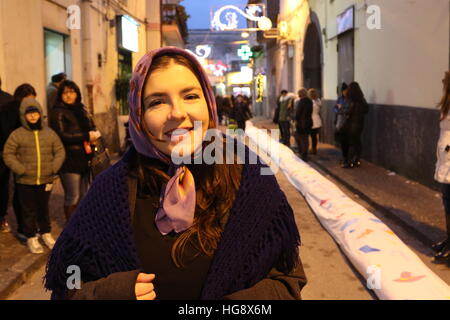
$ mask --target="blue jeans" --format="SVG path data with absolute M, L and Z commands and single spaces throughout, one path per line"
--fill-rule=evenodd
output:
M 83 175 L 75 173 L 61 173 L 60 176 L 64 191 L 64 206 L 77 205 L 87 191 L 89 187 L 89 174 L 85 174 Z

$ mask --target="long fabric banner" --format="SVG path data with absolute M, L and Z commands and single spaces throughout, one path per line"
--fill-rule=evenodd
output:
M 294 154 L 291 149 L 281 144 L 268 135 L 266 130 L 256 128 L 248 120 L 246 134 L 251 140 L 249 144 L 253 150 L 260 154 L 267 154 L 273 162 L 272 167 L 280 168 L 288 179 L 302 194 L 322 224 L 339 245 L 348 258 L 355 267 L 367 280 L 368 287 L 373 290 L 380 299 L 391 300 L 450 300 L 450 287 L 427 267 L 414 252 L 399 239 L 389 227 L 362 206 L 355 202 L 343 193 L 339 188 Z

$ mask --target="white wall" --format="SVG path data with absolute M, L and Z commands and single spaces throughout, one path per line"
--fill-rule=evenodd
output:
M 321 0 L 310 0 L 311 9 L 318 15 L 322 28 L 326 28 L 329 41 L 323 41 L 324 53 L 324 95 L 326 99 L 335 99 L 337 82 L 337 53 L 336 48 L 337 38 L 330 39 L 336 34 L 336 17 L 351 5 L 355 4 L 355 22 L 356 26 L 355 35 L 355 80 L 359 82 L 369 102 L 383 104 L 434 108 L 440 97 L 442 90 L 441 80 L 445 70 L 449 70 L 449 0 L 366 0 L 341 0 L 332 2 Z M 369 30 L 366 26 L 366 21 L 369 16 L 363 5 L 365 1 L 369 5 L 375 4 L 381 8 L 381 30 Z
M 37 99 L 45 107 L 45 66 L 43 65 L 44 57 L 44 39 L 42 23 L 41 6 L 41 1 L 9 0 L 1 0 L 0 23 L 0 27 L 3 31 L 0 46 L 3 58 L 1 58 L 3 66 L 1 70 L 1 75 L 4 80 L 3 90 L 13 93 L 16 87 L 23 83 L 30 83 L 37 91 Z M 26 22 L 26 28 L 23 27 Z

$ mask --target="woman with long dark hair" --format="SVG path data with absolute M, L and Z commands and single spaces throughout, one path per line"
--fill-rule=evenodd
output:
M 345 122 L 343 130 L 343 138 L 348 146 L 348 153 L 343 165 L 344 168 L 352 168 L 361 166 L 360 160 L 362 149 L 361 136 L 364 126 L 364 118 L 368 111 L 368 105 L 359 84 L 356 82 L 351 82 L 348 87 L 348 92 L 346 97 L 347 111 L 347 119 Z
M 58 90 L 57 101 L 50 115 L 50 126 L 59 136 L 64 145 L 66 153 L 66 157 L 63 165 L 59 173 L 64 191 L 64 213 L 67 221 L 76 209 L 79 202 L 86 192 L 89 186 L 89 161 L 91 157 L 91 153 L 89 149 L 89 142 L 93 142 L 100 136 L 91 118 L 82 102 L 81 91 L 74 81 L 67 80 L 62 82 Z
M 436 253 L 433 258 L 433 262 L 438 264 L 443 263 L 450 263 L 450 173 L 450 118 L 448 115 L 450 107 L 450 70 L 446 72 L 443 81 L 443 96 L 438 106 L 440 107 L 440 135 L 437 146 L 437 159 L 435 175 L 435 180 L 442 184 L 442 195 L 445 211 L 447 238 L 443 241 L 432 246 Z
M 130 130 L 133 146 L 121 160 L 97 178 L 55 245 L 47 266 L 46 287 L 51 290 L 53 299 L 136 299 L 140 300 L 171 299 L 299 299 L 301 289 L 306 282 L 298 254 L 299 236 L 291 208 L 273 175 L 261 175 L 261 169 L 267 167 L 260 161 L 256 164 L 248 164 L 249 149 L 245 148 L 245 164 L 238 164 L 235 148 L 233 164 L 217 161 L 209 165 L 202 155 L 211 145 L 226 147 L 228 138 L 217 134 L 213 142 L 205 138 L 210 132 L 218 133 L 218 119 L 214 95 L 206 74 L 194 56 L 185 50 L 169 47 L 149 52 L 137 64 L 130 83 L 129 101 L 130 109 Z M 71 265 L 80 267 L 82 284 L 80 290 L 68 290 L 66 268 Z M 178 162 L 178 156 L 184 158 L 183 162 Z M 230 139 L 232 147 L 237 142 Z

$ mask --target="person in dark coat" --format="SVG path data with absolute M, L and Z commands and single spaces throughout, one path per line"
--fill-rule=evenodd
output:
M 249 108 L 249 104 L 247 103 L 242 95 L 238 95 L 236 98 L 236 101 L 233 109 L 231 118 L 232 118 L 237 121 L 236 122 L 239 129 L 243 129 L 245 132 L 245 122 L 251 118 L 252 118 L 252 114 Z
M 290 139 L 291 135 L 290 126 L 290 118 L 291 110 L 294 108 L 293 105 L 294 98 L 290 95 L 288 95 L 288 90 L 282 90 L 281 94 L 277 100 L 277 108 L 275 111 L 274 122 L 278 124 L 280 132 L 280 138 L 282 143 L 290 148 Z
M 18 86 L 15 90 L 13 100 L 5 104 L 0 107 L 0 149 L 2 154 L 6 142 L 11 133 L 22 126 L 19 111 L 22 100 L 29 97 L 36 98 L 37 95 L 35 89 L 29 84 L 26 83 Z M 2 226 L 2 230 L 7 232 L 11 230 L 5 219 L 8 207 L 10 170 L 5 164 L 2 157 L 0 157 L 0 222 Z M 13 201 L 13 206 L 17 222 L 17 234 L 20 240 L 26 241 L 26 238 L 23 234 L 23 228 L 22 217 L 20 213 L 20 208 L 16 192 L 14 192 Z
M 308 161 L 309 138 L 313 125 L 312 115 L 313 109 L 313 104 L 312 100 L 308 97 L 308 93 L 306 89 L 303 88 L 298 91 L 299 99 L 296 103 L 295 108 L 296 135 L 296 139 L 300 156 L 303 161 Z
M 229 120 L 231 117 L 233 106 L 232 100 L 230 96 L 224 96 L 222 99 L 222 104 L 223 114 L 225 117 L 225 125 L 227 125 L 229 124 Z
M 51 83 L 49 83 L 46 90 L 47 104 L 47 113 L 49 114 L 51 110 L 54 106 L 56 103 L 57 99 L 57 95 L 58 89 L 62 82 L 66 80 L 67 76 L 64 72 L 53 75 L 51 79 Z
M 222 124 L 223 122 L 224 110 L 223 106 L 223 102 L 224 98 L 222 96 L 218 95 L 216 97 L 216 102 L 219 119 L 219 124 Z
M 87 111 L 81 101 L 81 93 L 79 88 L 73 81 L 67 80 L 60 85 L 58 92 L 57 101 L 50 114 L 50 126 L 59 136 L 65 148 L 66 154 L 66 158 L 60 171 L 60 176 L 64 191 L 64 211 L 67 221 L 75 210 L 77 205 L 88 189 L 90 172 L 89 163 L 92 153 L 89 142 L 93 142 L 100 137 L 100 133 L 97 131 L 92 119 Z
M 12 101 L 13 100 L 13 96 L 10 94 L 2 90 L 2 81 L 0 77 L 0 109 L 1 107 L 1 106 Z
M 362 149 L 361 136 L 364 126 L 364 120 L 365 116 L 368 112 L 368 104 L 365 99 L 362 90 L 357 82 L 353 82 L 349 84 L 347 96 L 347 102 L 348 106 L 346 111 L 347 113 L 347 119 L 345 122 L 343 130 L 343 134 L 348 144 L 348 154 L 347 159 L 344 159 L 343 167 L 346 168 L 360 167 L 360 160 Z
M 10 232 L 11 229 L 5 218 L 7 209 L 8 191 L 8 182 L 4 183 L 5 180 L 10 181 L 4 177 L 7 172 L 8 179 L 9 177 L 9 172 L 4 164 L 1 155 L 0 158 L 0 195 L 0 232 Z M 13 100 L 13 96 L 6 92 L 2 91 L 1 87 L 2 83 L 0 77 L 0 111 L 3 105 L 12 101 Z M 0 149 L 0 155 L 3 149 L 4 148 Z

